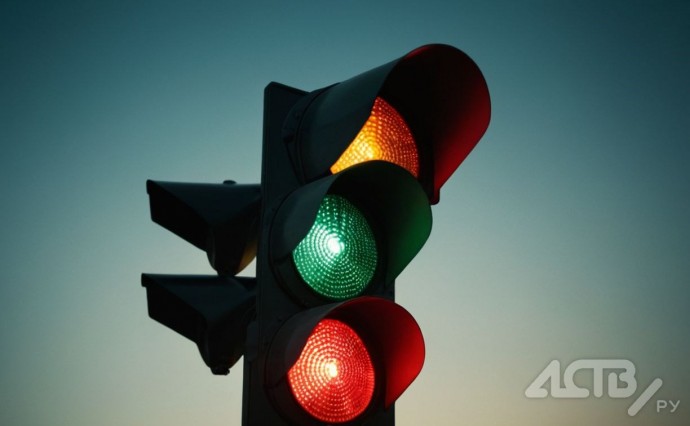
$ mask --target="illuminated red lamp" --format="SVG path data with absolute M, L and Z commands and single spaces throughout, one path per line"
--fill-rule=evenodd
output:
M 373 297 L 361 297 L 344 302 L 321 306 L 301 313 L 288 320 L 277 334 L 269 353 L 267 376 L 267 387 L 274 403 L 286 419 L 297 424 L 338 424 L 361 420 L 373 415 L 382 407 L 387 410 L 421 372 L 425 354 L 423 337 L 416 321 L 405 309 L 389 300 Z
M 331 319 L 323 319 L 316 326 L 309 337 L 299 358 L 288 372 L 288 382 L 293 395 L 299 404 L 312 416 L 327 423 L 340 423 L 349 421 L 357 417 L 368 407 L 373 395 L 375 384 L 375 371 L 367 348 L 355 331 L 343 322 Z

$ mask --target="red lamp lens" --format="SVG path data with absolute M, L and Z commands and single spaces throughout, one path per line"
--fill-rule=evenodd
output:
M 372 362 L 364 343 L 354 330 L 344 323 L 333 319 L 324 319 L 318 323 L 310 335 L 298 360 L 288 372 L 288 382 L 295 399 L 307 412 L 317 419 L 329 423 L 342 423 L 354 419 L 367 408 L 372 398 L 375 385 L 375 375 Z

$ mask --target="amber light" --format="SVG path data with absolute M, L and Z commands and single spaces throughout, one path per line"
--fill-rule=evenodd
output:
M 387 161 L 398 165 L 406 169 L 417 178 L 419 174 L 419 156 L 416 144 L 408 125 L 395 108 L 378 96 L 374 103 L 370 116 L 355 138 L 341 156 L 331 167 L 331 172 L 336 173 L 356 164 L 368 161 L 377 160 Z
M 365 411 L 371 401 L 375 384 L 375 374 L 371 359 L 364 343 L 354 330 L 340 320 L 324 319 L 318 323 L 310 335 L 298 360 L 288 372 L 288 382 L 295 399 L 313 417 L 326 423 L 341 423 L 351 421 Z

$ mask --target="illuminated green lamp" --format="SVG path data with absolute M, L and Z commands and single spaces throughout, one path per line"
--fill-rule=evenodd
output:
M 281 204 L 273 220 L 269 249 L 273 270 L 281 279 L 281 283 L 291 294 L 296 302 L 308 306 L 319 306 L 328 301 L 343 301 L 388 289 L 390 285 L 421 248 L 429 235 L 432 223 L 430 204 L 427 195 L 412 174 L 404 168 L 386 161 L 367 161 L 304 185 L 289 194 Z
M 321 296 L 335 300 L 344 300 L 360 295 L 373 279 L 377 264 L 377 248 L 374 235 L 367 220 L 360 210 L 344 197 L 328 193 L 322 200 L 311 229 L 293 251 L 292 255 L 295 266 L 304 282 L 315 292 Z

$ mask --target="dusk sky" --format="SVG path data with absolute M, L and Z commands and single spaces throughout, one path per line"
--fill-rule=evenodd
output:
M 213 274 L 204 253 L 151 221 L 145 180 L 259 183 L 264 87 L 272 80 L 308 91 L 341 81 L 429 43 L 450 43 L 473 58 L 484 74 L 491 95 L 492 119 L 484 138 L 441 190 L 441 202 L 433 208 L 433 228 L 427 244 L 396 281 L 396 300 L 418 320 L 426 341 L 426 362 L 419 377 L 396 403 L 397 426 L 491 425 L 690 425 L 690 2 L 663 0 L 495 1 L 173 1 L 3 1 L 0 5 L 0 174 L 3 202 L 0 211 L 0 425 L 18 425 L 241 425 L 242 362 L 227 377 L 211 375 L 193 343 L 149 318 L 140 273 Z M 584 399 L 527 399 L 525 389 L 553 359 L 565 366 L 579 359 L 626 359 L 636 365 L 637 392 L 630 398 L 591 397 Z M 628 408 L 656 377 L 664 384 L 635 418 L 627 415 Z M 681 400 L 678 409 L 657 411 L 657 400 Z M 591 387 L 591 373 L 581 372 L 577 382 Z M 253 264 L 241 275 L 253 275 Z

